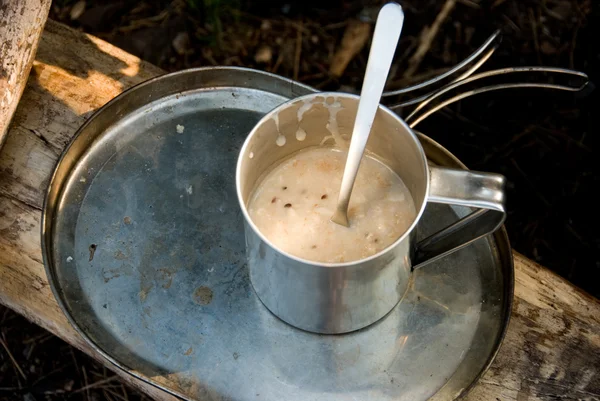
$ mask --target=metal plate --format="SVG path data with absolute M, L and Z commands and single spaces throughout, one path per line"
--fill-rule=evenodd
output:
M 262 115 L 289 98 L 314 90 L 280 77 L 246 69 L 216 68 L 189 70 L 156 78 L 129 90 L 106 105 L 83 126 L 58 163 L 48 191 L 43 218 L 43 248 L 48 277 L 61 307 L 82 336 L 119 368 L 183 398 L 209 400 L 389 400 L 454 399 L 465 393 L 492 361 L 507 327 L 513 291 L 513 272 L 511 252 L 504 229 L 414 273 L 411 289 L 405 299 L 381 321 L 361 331 L 343 335 L 319 335 L 300 331 L 275 318 L 260 302 L 250 286 L 245 260 L 243 222 L 235 194 L 234 173 L 238 151 L 246 135 Z M 443 205 L 429 205 L 419 230 L 423 236 L 451 222 L 466 211 Z M 450 153 L 426 137 L 420 137 L 430 160 L 441 165 L 462 166 Z

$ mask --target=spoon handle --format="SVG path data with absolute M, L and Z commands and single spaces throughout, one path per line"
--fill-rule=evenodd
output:
M 385 5 L 379 12 L 375 28 L 364 79 L 361 91 L 359 103 L 341 185 L 336 212 L 332 220 L 337 223 L 348 226 L 347 211 L 351 194 L 359 167 L 361 162 L 369 135 L 380 101 L 403 25 L 404 19 L 404 14 L 400 5 L 392 2 Z

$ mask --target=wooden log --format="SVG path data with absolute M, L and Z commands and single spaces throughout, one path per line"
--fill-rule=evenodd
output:
M 0 1 L 0 147 L 1 149 L 10 122 L 26 84 L 28 75 L 33 61 L 41 34 L 48 15 L 51 0 L 25 0 L 21 1 Z
M 0 152 L 0 302 L 8 306 L 111 367 L 81 339 L 65 318 L 50 290 L 42 263 L 40 244 L 40 222 L 43 194 L 58 156 L 76 130 L 93 111 L 131 85 L 162 73 L 160 69 L 146 63 L 101 40 L 49 21 L 42 37 L 34 66 L 4 147 Z M 515 253 L 515 297 L 512 317 L 505 340 L 492 366 L 467 396 L 467 400 L 548 400 L 567 399 L 600 400 L 600 302 L 546 269 Z M 166 399 L 169 395 L 121 372 L 122 377 L 154 398 Z

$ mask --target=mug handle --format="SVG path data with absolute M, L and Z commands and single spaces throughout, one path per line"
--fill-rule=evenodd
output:
M 504 188 L 506 179 L 502 175 L 433 166 L 429 166 L 430 172 L 430 191 L 427 201 L 429 202 L 472 207 L 477 209 L 466 216 L 417 243 L 413 261 L 413 270 L 447 255 L 464 247 L 478 239 L 487 235 L 498 229 L 504 222 L 506 215 L 504 207 L 505 199 Z

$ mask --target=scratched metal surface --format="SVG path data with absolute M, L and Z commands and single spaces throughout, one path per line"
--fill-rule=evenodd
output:
M 79 332 L 118 367 L 184 398 L 208 400 L 422 400 L 431 398 L 449 401 L 463 394 L 489 364 L 498 347 L 506 327 L 512 294 L 512 269 L 510 250 L 503 230 L 417 272 L 408 295 L 388 316 L 366 329 L 351 334 L 332 336 L 311 334 L 291 327 L 269 313 L 252 291 L 245 262 L 243 222 L 235 194 L 234 178 L 236 158 L 245 136 L 262 115 L 286 99 L 311 90 L 277 77 L 243 70 L 213 69 L 189 71 L 158 78 L 117 98 L 84 126 L 61 160 L 51 184 L 44 211 L 44 255 L 49 278 L 61 306 Z M 430 205 L 419 229 L 422 235 L 435 231 L 465 212 L 442 205 Z M 424 146 L 433 163 L 457 163 L 443 148 L 423 137 Z

